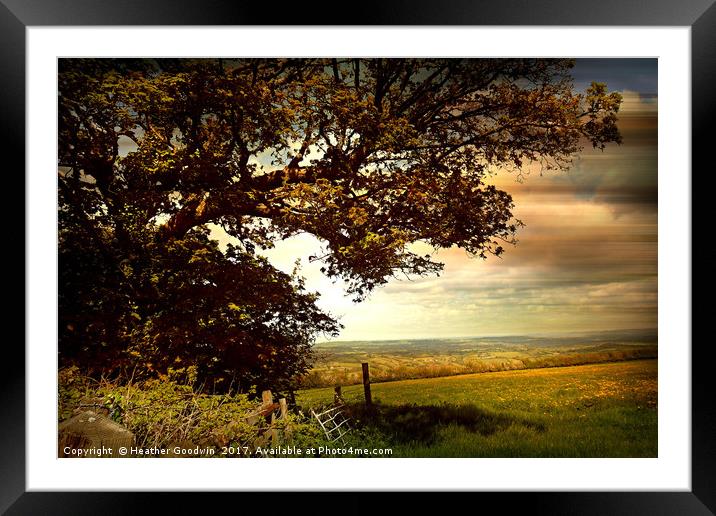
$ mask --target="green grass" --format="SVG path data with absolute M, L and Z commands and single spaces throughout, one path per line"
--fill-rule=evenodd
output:
M 382 436 L 383 444 L 393 448 L 394 457 L 657 457 L 657 360 L 634 360 L 624 362 L 475 374 L 437 378 L 377 383 L 371 386 L 376 409 L 369 411 L 363 406 L 363 385 L 345 387 L 343 393 L 358 425 L 365 431 Z M 315 407 L 332 402 L 333 389 L 326 388 L 299 391 L 297 402 L 304 407 Z

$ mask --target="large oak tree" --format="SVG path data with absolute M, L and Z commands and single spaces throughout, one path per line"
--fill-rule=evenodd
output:
M 512 197 L 486 181 L 490 173 L 507 168 L 520 169 L 534 163 L 553 169 L 565 168 L 585 143 L 599 148 L 620 140 L 615 118 L 622 98 L 596 82 L 585 92 L 575 92 L 570 74 L 571 61 L 531 59 L 338 59 L 150 60 L 59 60 L 59 348 L 61 364 L 77 364 L 90 374 L 143 375 L 182 371 L 193 365 L 195 380 L 206 388 L 247 390 L 255 386 L 290 391 L 296 378 L 310 366 L 310 347 L 318 333 L 337 334 L 341 325 L 314 306 L 317 294 L 306 291 L 299 274 L 287 275 L 273 268 L 258 252 L 301 232 L 315 235 L 325 247 L 317 257 L 326 276 L 344 278 L 349 294 L 360 300 L 396 274 L 421 275 L 439 272 L 442 265 L 411 251 L 410 243 L 422 241 L 437 249 L 458 246 L 473 255 L 502 254 L 504 243 L 513 243 L 518 223 L 512 216 Z M 234 243 L 223 249 L 211 235 L 212 224 L 229 233 Z

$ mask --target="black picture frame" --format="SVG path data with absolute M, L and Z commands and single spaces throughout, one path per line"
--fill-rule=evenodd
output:
M 25 31 L 28 26 L 99 25 L 458 25 L 687 26 L 691 28 L 692 107 L 692 153 L 693 170 L 710 171 L 714 165 L 706 159 L 712 143 L 716 76 L 716 7 L 713 0 L 655 0 L 646 3 L 640 0 L 556 0 L 539 2 L 534 0 L 454 0 L 448 4 L 426 0 L 402 1 L 361 1 L 352 13 L 334 2 L 314 1 L 299 9 L 278 9 L 264 2 L 243 3 L 225 0 L 116 0 L 101 3 L 94 0 L 0 0 L 0 56 L 4 76 L 0 90 L 2 113 L 0 141 L 4 151 L 25 149 Z M 711 303 L 692 303 L 692 342 L 682 343 L 692 349 L 692 490 L 688 492 L 588 492 L 474 493 L 450 496 L 455 501 L 470 495 L 470 503 L 484 504 L 487 498 L 509 497 L 509 509 L 552 514 L 716 514 L 716 415 L 709 388 L 713 365 L 709 358 L 710 342 L 695 339 L 696 322 L 706 320 Z M 7 339 L 4 359 L 0 363 L 0 383 L 2 424 L 0 434 L 0 511 L 9 514 L 135 514 L 151 508 L 153 502 L 159 501 L 163 513 L 190 513 L 196 498 L 183 493 L 135 493 L 25 492 L 25 354 L 15 343 Z M 694 189 L 692 172 L 692 235 L 706 235 L 709 188 Z M 693 298 L 713 291 L 708 266 L 715 262 L 705 255 L 700 263 L 692 248 L 692 273 L 700 276 L 692 291 Z M 352 493 L 340 501 L 344 513 L 367 513 L 366 494 Z M 273 494 L 268 503 L 273 506 L 289 503 L 293 512 L 302 506 L 305 493 Z M 7 242 L 24 242 L 24 228 L 16 223 L 5 229 Z M 401 503 L 404 510 L 426 506 L 422 492 Z M 212 493 L 211 506 L 222 504 L 237 495 Z M 266 495 L 241 493 L 242 506 L 250 498 L 265 500 Z M 24 153 L 17 153 L 18 161 L 15 170 L 24 170 Z M 23 179 L 19 188 L 24 189 L 24 174 L 13 174 Z

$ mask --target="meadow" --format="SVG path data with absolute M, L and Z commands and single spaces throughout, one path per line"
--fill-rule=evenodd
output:
M 590 335 L 551 337 L 505 337 L 368 342 L 335 342 L 318 345 L 320 359 L 312 381 L 326 387 L 302 388 L 289 403 L 290 414 L 276 429 L 291 428 L 285 444 L 319 449 L 323 446 L 390 449 L 390 457 L 656 457 L 658 452 L 657 426 L 657 335 L 646 332 L 606 332 Z M 256 411 L 260 401 L 250 393 L 218 394 L 196 392 L 182 378 L 166 377 L 125 384 L 104 379 L 97 381 L 82 375 L 76 367 L 60 369 L 58 423 L 89 409 L 108 417 L 133 432 L 137 445 L 168 448 L 183 443 L 220 450 L 228 446 L 243 450 L 238 456 L 258 456 L 252 451 L 256 443 L 265 441 L 266 425 L 248 421 L 247 415 Z M 341 385 L 352 427 L 342 443 L 332 444 L 310 412 L 333 404 L 335 384 Z M 361 379 L 361 362 L 370 362 L 373 405 L 366 407 Z M 319 451 L 311 456 L 330 457 L 330 453 Z
M 360 433 L 350 441 L 365 439 L 370 446 L 387 446 L 393 449 L 393 457 L 656 457 L 658 452 L 657 425 L 657 359 L 645 359 L 598 364 L 505 371 L 372 384 L 374 407 L 370 410 L 364 405 L 362 385 L 344 387 L 343 395 Z M 300 390 L 296 401 L 305 410 L 330 404 L 333 398 L 333 388 Z

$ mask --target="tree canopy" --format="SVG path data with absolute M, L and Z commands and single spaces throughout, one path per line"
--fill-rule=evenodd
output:
M 310 366 L 310 347 L 319 333 L 338 335 L 340 324 L 314 305 L 318 294 L 307 291 L 298 270 L 292 276 L 276 270 L 260 253 L 278 241 L 305 232 L 319 238 L 324 250 L 315 256 L 327 276 L 346 280 L 347 292 L 358 301 L 397 274 L 420 275 L 438 273 L 443 265 L 411 251 L 410 243 L 424 242 L 436 249 L 458 246 L 474 256 L 500 255 L 513 239 L 520 223 L 512 217 L 512 196 L 487 182 L 490 173 L 507 168 L 519 170 L 535 162 L 548 169 L 564 169 L 585 144 L 600 148 L 621 140 L 616 124 L 621 97 L 595 82 L 584 92 L 576 92 L 570 74 L 573 61 L 547 59 L 343 59 L 59 60 L 59 350 L 61 363 L 76 364 L 91 374 L 190 374 L 204 388 L 248 390 L 254 386 L 290 391 L 297 377 Z M 211 223 L 233 237 L 225 249 L 212 237 Z

